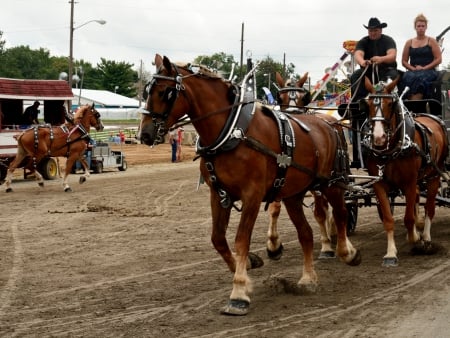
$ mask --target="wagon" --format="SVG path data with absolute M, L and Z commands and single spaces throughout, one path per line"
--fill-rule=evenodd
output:
M 125 171 L 128 167 L 127 163 L 126 158 L 123 152 L 118 150 L 112 150 L 109 144 L 104 142 L 97 142 L 90 151 L 85 154 L 90 171 L 91 170 L 95 173 L 102 173 L 106 169 L 117 169 L 120 171 Z M 75 168 L 71 170 L 74 174 Z
M 439 76 L 432 86 L 433 94 L 430 99 L 404 101 L 406 108 L 411 112 L 425 111 L 430 114 L 439 117 L 445 124 L 447 131 L 447 135 L 450 141 L 450 70 L 441 70 Z M 380 213 L 379 206 L 372 188 L 373 183 L 380 179 L 378 176 L 369 176 L 364 173 L 358 174 L 354 170 L 350 176 L 350 188 L 346 195 L 346 203 L 349 216 L 348 221 L 348 232 L 351 233 L 355 232 L 358 214 L 358 208 L 376 206 Z M 343 115 L 346 111 L 350 113 L 350 117 L 352 121 L 352 129 L 356 131 L 352 133 L 353 156 L 353 160 L 350 165 L 352 169 L 358 169 L 363 166 L 360 146 L 362 141 L 359 132 L 365 122 L 358 117 L 363 115 L 358 103 L 351 103 L 349 104 L 343 104 L 338 107 L 339 114 Z M 450 169 L 450 155 L 446 161 L 446 172 L 442 173 L 441 188 L 437 197 L 436 202 L 438 206 L 450 207 L 450 189 L 448 185 L 448 179 L 449 175 L 447 171 Z M 398 199 L 402 196 L 400 191 L 394 192 L 389 196 L 391 203 L 391 208 L 404 205 L 404 203 Z M 425 192 L 420 190 L 420 195 L 425 197 Z
M 6 177 L 8 167 L 15 157 L 17 152 L 17 142 L 13 137 L 28 127 L 24 122 L 22 117 L 25 107 L 32 104 L 35 101 L 39 101 L 41 109 L 38 118 L 42 123 L 53 125 L 59 125 L 65 123 L 65 114 L 66 110 L 65 105 L 74 98 L 71 89 L 66 81 L 60 80 L 29 80 L 5 78 L 0 78 L 0 182 Z M 58 170 L 57 161 L 51 157 L 45 157 L 38 165 L 40 171 L 45 179 L 54 179 L 58 177 Z M 27 169 L 33 164 L 30 158 L 26 158 L 20 165 L 24 170 L 25 179 L 27 175 Z

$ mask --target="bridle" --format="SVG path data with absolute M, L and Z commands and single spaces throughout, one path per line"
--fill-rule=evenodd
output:
M 167 108 L 161 112 L 154 111 L 151 99 L 150 99 L 148 110 L 143 110 L 142 113 L 151 117 L 152 121 L 156 128 L 156 134 L 155 143 L 162 143 L 164 140 L 164 136 L 167 132 L 165 126 L 165 122 L 174 108 L 175 102 L 179 95 L 179 93 L 185 90 L 183 83 L 183 78 L 194 75 L 195 74 L 184 76 L 179 72 L 178 67 L 174 64 L 171 65 L 175 70 L 176 75 L 172 77 L 159 74 L 163 67 L 162 65 L 156 74 L 152 75 L 151 80 L 146 85 L 144 89 L 144 95 L 143 93 L 144 100 L 146 100 L 154 87 L 158 86 L 157 79 L 174 82 L 174 86 L 167 86 L 162 94 L 162 98 L 167 104 Z
M 367 120 L 369 131 L 363 139 L 363 144 L 375 155 L 385 155 L 396 156 L 403 150 L 411 146 L 412 141 L 406 130 L 406 118 L 410 115 L 397 93 L 381 93 L 369 94 L 366 100 L 370 100 L 374 106 L 375 113 L 374 116 L 369 116 Z M 385 147 L 381 148 L 373 146 L 373 136 L 375 124 L 381 123 L 386 137 Z M 391 114 L 387 117 L 383 109 L 383 100 L 392 100 Z
M 288 86 L 283 88 L 279 89 L 278 94 L 278 104 L 281 106 L 282 110 L 297 110 L 302 107 L 307 105 L 310 102 L 304 102 L 301 106 L 299 100 L 304 100 L 308 98 L 309 91 L 302 87 L 294 87 Z M 281 99 L 281 95 L 287 93 L 287 95 L 289 100 L 287 104 L 283 103 Z

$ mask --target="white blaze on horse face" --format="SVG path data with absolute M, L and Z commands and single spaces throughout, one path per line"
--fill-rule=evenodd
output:
M 377 146 L 382 146 L 385 144 L 386 140 L 386 134 L 383 126 L 383 122 L 380 120 L 384 117 L 382 115 L 381 106 L 377 104 L 376 109 L 376 113 L 375 117 L 377 118 L 374 124 L 373 133 L 374 144 Z

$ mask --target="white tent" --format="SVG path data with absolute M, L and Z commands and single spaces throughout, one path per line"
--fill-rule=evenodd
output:
M 137 110 L 140 108 L 138 100 L 134 99 L 108 91 L 104 90 L 83 89 L 73 88 L 72 90 L 74 97 L 72 104 L 73 109 L 75 109 L 80 105 L 95 103 L 96 109 L 101 113 L 103 119 L 137 119 L 138 117 Z

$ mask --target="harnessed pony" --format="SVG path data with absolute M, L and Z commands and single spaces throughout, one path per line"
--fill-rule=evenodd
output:
M 34 126 L 24 131 L 16 137 L 18 144 L 18 150 L 15 159 L 10 163 L 5 180 L 6 192 L 12 192 L 11 183 L 14 171 L 21 163 L 28 156 L 32 162 L 30 169 L 30 174 L 35 173 L 36 179 L 40 187 L 44 187 L 44 181 L 42 175 L 37 169 L 37 164 L 45 157 L 67 157 L 63 182 L 63 188 L 65 192 L 72 191 L 68 183 L 68 177 L 74 164 L 78 159 L 82 163 L 84 170 L 84 174 L 80 177 L 79 184 L 84 183 L 89 175 L 89 171 L 88 166 L 83 156 L 86 149 L 89 138 L 89 131 L 92 125 L 97 131 L 103 130 L 103 126 L 99 112 L 92 105 L 81 106 L 75 114 L 73 123 L 70 122 L 60 126 L 52 126 L 47 124 Z
M 448 141 L 446 127 L 440 119 L 432 115 L 426 114 L 411 114 L 404 105 L 402 100 L 394 90 L 399 78 L 387 84 L 381 83 L 374 86 L 366 77 L 365 85 L 369 93 L 368 97 L 360 102 L 362 111 L 368 111 L 367 128 L 366 135 L 363 139 L 362 144 L 367 150 L 366 166 L 370 175 L 376 176 L 380 178 L 373 186 L 379 205 L 379 210 L 387 237 L 387 251 L 383 259 L 383 266 L 398 266 L 397 250 L 394 238 L 394 221 L 390 204 L 389 193 L 393 191 L 400 190 L 404 195 L 406 204 L 404 218 L 408 242 L 414 245 L 416 251 L 428 253 L 433 251 L 430 231 L 433 218 L 435 214 L 436 198 L 440 185 L 440 181 L 448 151 Z M 416 212 L 418 197 L 418 185 L 426 191 L 425 216 L 423 232 L 419 233 L 416 226 Z
M 306 107 L 311 101 L 311 95 L 303 86 L 307 79 L 309 73 L 305 73 L 300 79 L 295 82 L 290 79 L 285 80 L 277 71 L 276 76 L 276 81 L 280 89 L 278 90 L 277 100 L 281 110 L 286 112 L 303 114 L 308 112 Z M 315 219 L 319 225 L 320 233 L 321 247 L 319 259 L 335 258 L 335 253 L 332 247 L 332 237 L 336 232 L 333 226 L 333 222 L 326 199 L 320 191 L 312 191 L 314 199 L 314 209 L 313 211 Z M 267 248 L 268 257 L 274 260 L 280 259 L 283 251 L 283 246 L 278 234 L 278 220 L 281 210 L 281 202 L 276 200 L 268 206 L 269 220 Z M 345 155 L 348 158 L 345 138 L 342 132 L 342 128 L 337 124 L 337 120 L 329 115 L 315 114 L 319 118 L 324 119 L 338 130 L 340 137 L 341 148 L 344 150 L 341 154 L 343 162 L 347 162 Z M 345 168 L 349 169 L 347 163 Z
M 248 274 L 251 236 L 262 201 L 269 203 L 276 199 L 282 200 L 295 227 L 304 254 L 302 275 L 298 283 L 301 288 L 315 289 L 318 279 L 313 263 L 313 237 L 312 230 L 306 219 L 302 205 L 305 193 L 313 187 L 321 190 L 333 207 L 333 214 L 337 229 L 337 254 L 348 265 L 358 265 L 362 258 L 346 236 L 346 226 L 347 214 L 344 201 L 345 179 L 333 175 L 336 155 L 338 149 L 336 131 L 326 122 L 313 116 L 303 115 L 294 117 L 268 109 L 254 101 L 252 90 L 254 85 L 253 72 L 246 75 L 242 89 L 201 68 L 195 73 L 189 65 L 175 65 L 167 58 L 156 54 L 155 59 L 156 71 L 146 87 L 146 111 L 141 118 L 139 139 L 147 145 L 163 142 L 163 138 L 169 129 L 187 114 L 199 135 L 197 151 L 201 158 L 200 171 L 210 189 L 210 200 L 212 216 L 212 243 L 233 274 L 233 286 L 229 301 L 222 312 L 231 315 L 244 315 L 248 313 L 250 302 L 251 282 Z M 234 242 L 234 253 L 230 248 L 226 236 L 230 214 L 235 202 L 241 200 L 241 215 Z

